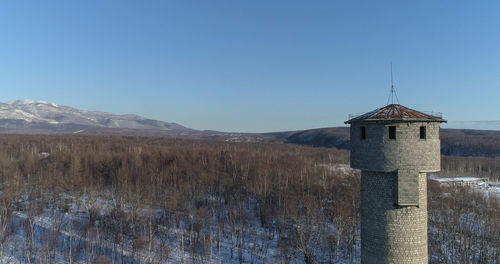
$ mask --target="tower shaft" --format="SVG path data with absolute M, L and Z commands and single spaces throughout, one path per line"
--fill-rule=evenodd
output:
M 389 263 L 424 264 L 428 262 L 427 222 L 427 177 L 426 173 L 419 173 L 418 180 L 419 206 L 399 206 L 395 204 L 394 194 L 397 193 L 397 173 L 368 171 L 364 170 L 361 177 L 361 244 L 362 264 Z

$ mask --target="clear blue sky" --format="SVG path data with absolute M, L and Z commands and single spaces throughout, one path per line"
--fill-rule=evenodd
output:
M 500 120 L 500 1 L 204 1 L 49 1 L 0 1 L 0 102 L 21 99 L 43 100 L 87 110 L 100 110 L 123 114 L 132 113 L 155 119 L 179 123 L 192 128 L 252 132 L 290 130 L 343 125 L 349 113 L 368 111 L 386 104 L 390 86 L 389 64 L 393 62 L 395 84 L 401 104 L 420 110 L 441 111 L 449 121 Z

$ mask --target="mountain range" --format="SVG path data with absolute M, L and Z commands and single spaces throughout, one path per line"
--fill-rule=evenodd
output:
M 197 130 L 185 127 L 176 123 L 154 120 L 131 114 L 121 115 L 98 111 L 87 111 L 43 101 L 19 100 L 0 104 L 0 133 L 25 134 L 110 134 L 144 136 L 170 136 L 241 142 L 279 142 L 320 147 L 334 147 L 340 149 L 350 149 L 349 127 L 336 127 L 269 133 L 236 133 L 205 130 Z M 446 155 L 481 156 L 500 156 L 500 131 L 496 130 L 442 129 L 441 134 L 442 153 Z M 487 121 L 486 125 L 494 126 L 500 123 L 496 121 Z M 473 127 L 480 127 L 481 122 L 476 122 Z
M 5 103 L 0 103 L 0 133 L 9 134 L 111 134 L 126 135 L 149 136 L 170 136 L 209 139 L 243 142 L 268 141 L 273 141 L 275 137 L 256 133 L 239 133 L 223 132 L 207 130 L 196 130 L 174 123 L 155 120 L 131 114 L 121 115 L 99 111 L 88 111 L 44 101 L 35 101 L 34 100 L 18 100 Z
M 106 131 L 114 130 L 118 131 L 123 130 L 146 130 L 162 131 L 172 134 L 180 134 L 193 131 L 193 130 L 175 123 L 171 123 L 149 119 L 136 115 L 120 115 L 98 111 L 87 111 L 43 101 L 21 100 L 18 100 L 6 103 L 0 103 L 0 132 L 7 133 L 74 133 Z

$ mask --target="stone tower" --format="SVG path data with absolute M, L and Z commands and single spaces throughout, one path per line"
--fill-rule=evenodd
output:
M 345 122 L 351 125 L 350 131 L 351 145 L 351 168 L 361 169 L 361 263 L 399 263 L 403 264 L 428 263 L 427 222 L 427 173 L 440 171 L 440 141 L 439 136 L 440 124 L 445 121 L 439 116 L 431 115 L 416 111 L 397 104 L 391 104 L 386 106 L 353 118 Z

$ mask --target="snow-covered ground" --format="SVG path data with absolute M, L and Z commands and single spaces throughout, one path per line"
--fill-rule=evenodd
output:
M 176 263 L 279 263 L 283 254 L 278 235 L 263 227 L 255 211 L 255 201 L 248 201 L 244 215 L 251 217 L 235 222 L 233 226 L 226 225 L 222 227 L 217 226 L 217 215 L 213 215 L 208 218 L 202 232 L 211 234 L 201 239 L 209 246 L 202 249 L 195 249 L 193 237 L 195 236 L 189 223 L 196 215 L 190 215 L 176 224 L 159 222 L 152 244 L 153 250 L 144 246 L 140 250 L 134 249 L 132 240 L 124 237 L 124 242 L 118 242 L 98 224 L 91 227 L 85 227 L 90 217 L 89 213 L 92 206 L 97 207 L 98 217 L 108 217 L 119 208 L 125 214 L 132 214 L 132 205 L 119 206 L 117 201 L 109 195 L 91 199 L 87 194 L 77 198 L 65 195 L 58 198 L 68 201 L 66 209 L 49 205 L 43 210 L 34 214 L 26 209 L 13 212 L 10 234 L 4 245 L 0 263 L 29 263 L 28 259 L 32 259 L 36 263 L 70 263 L 70 255 L 72 263 L 91 263 L 99 256 L 104 256 L 113 263 Z M 319 241 L 315 249 L 316 262 L 321 263 L 360 263 L 359 233 L 356 238 L 354 259 L 350 259 L 341 252 L 332 256 L 321 245 L 326 241 Z M 444 183 L 465 183 L 472 188 L 500 197 L 500 183 L 488 183 L 484 180 L 472 177 L 444 178 L 435 179 L 431 175 L 431 179 Z M 345 164 L 336 164 L 330 165 L 320 164 L 331 170 L 347 176 L 357 172 Z M 161 216 L 167 214 L 162 208 L 136 208 L 136 214 Z M 333 225 L 329 225 L 320 230 L 312 227 L 312 233 L 328 233 L 335 234 L 337 228 Z M 168 249 L 168 258 L 158 255 L 161 242 L 165 242 Z M 290 258 L 290 263 L 303 263 L 303 258 L 295 256 Z M 31 224 L 34 236 L 28 235 Z M 74 250 L 80 248 L 79 252 Z
M 178 226 L 158 225 L 154 240 L 153 246 L 156 250 L 161 241 L 166 241 L 169 249 L 168 258 L 163 261 L 159 260 L 163 257 L 157 255 L 158 251 L 150 251 L 147 247 L 140 250 L 133 250 L 133 242 L 125 238 L 125 242 L 117 243 L 99 227 L 91 227 L 92 232 L 84 231 L 89 218 L 89 211 L 87 207 L 90 203 L 88 196 L 76 198 L 64 196 L 60 198 L 70 201 L 68 208 L 64 209 L 50 206 L 38 214 L 30 216 L 30 211 L 15 211 L 12 217 L 11 232 L 3 247 L 3 253 L 0 259 L 0 264 L 9 263 L 30 263 L 29 258 L 36 263 L 70 263 L 70 255 L 72 263 L 94 263 L 95 257 L 104 256 L 113 263 L 279 263 L 281 254 L 278 235 L 270 232 L 261 226 L 252 206 L 248 206 L 246 215 L 254 215 L 249 219 L 245 219 L 244 223 L 236 223 L 234 227 L 226 226 L 222 228 L 222 234 L 216 234 L 217 226 L 207 226 L 206 228 L 214 230 L 209 247 L 202 255 L 191 247 L 193 232 L 188 229 L 189 223 L 182 223 Z M 341 253 L 336 256 L 322 255 L 320 247 L 316 253 L 318 263 L 359 263 L 359 259 L 355 258 L 351 261 L 343 257 Z M 93 204 L 97 206 L 100 216 L 110 215 L 117 207 L 117 203 L 109 199 L 97 198 Z M 143 215 L 159 215 L 166 213 L 161 209 L 139 208 L 136 213 Z M 328 230 L 316 230 L 320 232 L 335 232 L 335 227 L 330 225 Z M 292 258 L 290 263 L 302 263 L 302 259 Z M 130 213 L 128 206 L 123 206 L 123 212 Z M 216 235 L 221 235 L 221 239 L 217 242 Z M 30 230 L 34 231 L 33 236 L 29 235 Z M 356 250 L 359 257 L 359 246 Z M 217 222 L 212 219 L 207 222 Z
M 455 185 L 462 186 L 468 186 L 482 192 L 486 195 L 496 196 L 496 197 L 500 198 L 500 183 L 493 182 L 489 182 L 487 178 L 469 177 L 447 177 L 439 178 L 432 174 L 429 178 L 434 181 L 438 182 L 441 184 Z

